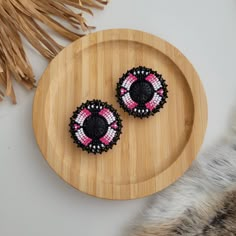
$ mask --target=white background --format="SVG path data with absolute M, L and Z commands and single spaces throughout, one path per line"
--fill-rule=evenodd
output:
M 17 86 L 18 105 L 12 106 L 7 102 L 0 104 L 0 236 L 63 236 L 70 235 L 93 236 L 119 236 L 122 229 L 143 207 L 148 198 L 140 200 L 128 201 L 109 201 L 97 199 L 86 195 L 74 189 L 62 181 L 49 167 L 38 150 L 34 137 L 32 127 L 32 104 L 34 92 L 28 93 Z M 103 13 L 98 11 L 90 22 L 97 25 L 97 30 L 116 28 L 134 28 L 155 34 L 170 42 L 182 51 L 192 63 L 198 72 L 207 93 L 209 109 L 209 123 L 203 149 L 210 145 L 224 132 L 232 106 L 235 102 L 236 80 L 236 0 L 125 0 L 112 0 Z M 48 63 L 28 46 L 26 45 L 29 56 L 36 74 L 38 80 Z

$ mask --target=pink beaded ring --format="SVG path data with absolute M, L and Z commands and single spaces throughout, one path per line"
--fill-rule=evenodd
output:
M 166 102 L 168 90 L 167 89 L 167 85 L 161 74 L 159 74 L 151 69 L 147 68 L 139 66 L 141 67 L 134 68 L 128 71 L 120 78 L 117 87 L 117 94 L 116 94 L 119 103 L 122 108 L 131 115 L 141 118 L 148 117 L 160 111 L 163 107 Z
M 69 123 L 71 136 L 76 144 L 81 148 L 89 153 L 97 154 L 98 153 L 106 152 L 110 149 L 116 144 L 120 137 L 122 128 L 122 121 L 119 115 L 115 109 L 110 105 L 105 102 L 98 100 L 92 100 L 82 104 L 72 115 L 70 125 Z

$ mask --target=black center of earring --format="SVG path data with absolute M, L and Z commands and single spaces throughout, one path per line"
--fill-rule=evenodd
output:
M 139 104 L 141 105 L 141 104 L 143 105 L 148 102 L 153 98 L 155 92 L 152 85 L 147 81 L 143 80 L 139 80 L 135 82 L 134 82 L 131 87 L 130 90 L 130 95 L 133 100 L 134 101 Z
M 92 139 L 99 139 L 104 136 L 107 132 L 108 128 L 108 125 L 106 119 L 98 114 L 93 114 L 84 121 L 84 131 L 87 136 Z

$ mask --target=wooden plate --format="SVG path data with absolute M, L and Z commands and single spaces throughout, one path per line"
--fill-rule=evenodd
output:
M 202 143 L 207 123 L 207 106 L 206 97 L 198 75 L 189 61 L 175 47 L 155 36 L 143 32 L 123 29 L 114 29 L 91 34 L 76 41 L 61 52 L 51 63 L 40 80 L 35 96 L 33 108 L 33 123 L 36 139 L 44 157 L 57 174 L 74 187 L 84 192 L 97 197 L 111 199 L 134 199 L 149 195 L 161 190 L 176 181 L 189 167 L 196 156 Z M 97 156 L 82 151 L 72 142 L 68 125 L 73 112 L 81 103 L 92 99 L 100 99 L 113 105 L 119 112 L 123 120 L 123 133 L 117 145 L 107 153 Z M 168 84 L 169 96 L 167 103 L 162 111 L 151 118 L 141 120 L 127 115 L 119 106 L 115 98 L 115 90 L 118 79 L 127 70 L 141 65 L 152 68 L 162 74 Z

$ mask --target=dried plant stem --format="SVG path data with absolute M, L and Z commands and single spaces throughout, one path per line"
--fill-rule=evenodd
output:
M 29 63 L 23 47 L 20 35 L 24 36 L 34 48 L 40 52 L 43 56 L 49 60 L 53 59 L 62 49 L 63 47 L 56 42 L 50 35 L 41 28 L 37 21 L 41 22 L 49 27 L 60 35 L 70 40 L 75 40 L 79 37 L 83 36 L 83 33 L 79 34 L 68 29 L 58 22 L 52 17 L 55 16 L 63 20 L 82 32 L 85 32 L 91 28 L 87 24 L 81 12 L 85 12 L 89 14 L 93 14 L 91 8 L 103 9 L 103 5 L 107 4 L 106 0 L 40 0 L 0 0 L 0 102 L 5 95 L 11 97 L 13 103 L 16 103 L 16 98 L 12 83 L 12 78 L 28 89 L 32 89 L 36 83 L 31 65 Z M 68 6 L 81 10 L 79 15 Z

